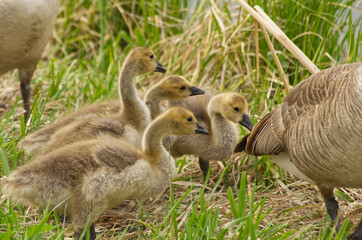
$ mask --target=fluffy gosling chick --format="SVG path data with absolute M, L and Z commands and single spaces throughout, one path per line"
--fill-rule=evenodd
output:
M 241 95 L 237 93 L 233 93 L 229 92 L 216 95 L 217 96 L 212 97 L 207 107 L 208 116 L 210 120 L 210 125 L 208 130 L 210 134 L 206 136 L 191 136 L 177 137 L 171 148 L 171 153 L 173 157 L 181 156 L 185 154 L 193 154 L 199 156 L 199 165 L 205 178 L 209 169 L 209 161 L 216 160 L 218 161 L 228 159 L 232 154 L 239 137 L 239 132 L 234 123 L 239 123 L 243 126 L 251 130 L 253 126 L 248 115 L 248 107 L 246 99 Z
M 141 145 L 141 140 L 142 136 L 140 131 L 128 129 L 125 123 L 117 121 L 117 119 L 112 117 L 118 117 L 118 115 L 112 115 L 110 116 L 106 116 L 102 118 L 97 117 L 95 118 L 88 118 L 76 121 L 53 135 L 51 139 L 44 148 L 44 152 L 50 152 L 58 148 L 75 142 L 98 137 L 102 135 L 110 135 L 114 137 L 121 138 L 140 147 Z M 150 110 L 152 120 L 153 119 L 165 110 L 161 105 L 161 101 L 169 99 L 178 99 L 204 93 L 202 90 L 191 85 L 187 80 L 180 76 L 168 76 L 150 89 L 145 97 L 146 105 Z
M 65 213 L 71 217 L 76 239 L 86 226 L 87 220 L 93 225 L 100 214 L 117 205 L 126 199 L 146 199 L 161 193 L 169 186 L 170 164 L 173 160 L 162 144 L 162 139 L 169 134 L 180 135 L 185 135 L 197 133 L 207 134 L 206 130 L 198 124 L 193 114 L 189 111 L 179 106 L 168 110 L 153 121 L 147 128 L 143 137 L 142 149 L 138 149 L 133 145 L 119 139 L 108 137 L 80 142 L 61 148 L 30 163 L 21 167 L 6 178 L 1 179 L 0 184 L 3 194 L 25 200 L 42 209 L 48 207 L 53 208 L 62 203 L 57 209 L 60 213 Z M 95 239 L 94 226 L 91 226 L 91 239 Z M 175 166 L 171 165 L 171 172 Z
M 200 95 L 205 93 L 204 91 L 194 86 L 188 81 L 184 77 L 177 75 L 172 75 L 166 77 L 158 83 L 148 90 L 144 98 L 145 103 L 149 109 L 151 114 L 151 119 L 155 119 L 158 115 L 165 111 L 165 108 L 161 105 L 163 101 L 170 100 L 177 100 L 186 98 L 190 96 Z
M 109 116 L 95 115 L 94 113 L 86 114 L 75 121 L 75 119 L 69 118 L 59 126 L 56 122 L 55 124 L 58 129 L 50 127 L 43 131 L 37 131 L 24 139 L 18 145 L 24 149 L 26 153 L 36 155 L 42 153 L 51 151 L 55 148 L 86 139 L 90 136 L 98 136 L 100 132 L 116 136 L 126 136 L 132 143 L 140 145 L 142 135 L 145 129 L 150 124 L 150 115 L 149 111 L 137 94 L 134 82 L 137 76 L 152 71 L 164 73 L 166 70 L 157 60 L 153 52 L 149 49 L 141 47 L 137 47 L 130 51 L 123 63 L 119 79 L 120 111 Z

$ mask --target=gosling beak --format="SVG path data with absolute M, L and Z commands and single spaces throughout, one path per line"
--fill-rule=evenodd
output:
M 195 131 L 196 134 L 209 134 L 209 132 L 197 122 L 196 121 L 197 129 Z
M 245 127 L 251 131 L 252 131 L 253 127 L 253 125 L 248 115 L 247 114 L 243 114 L 243 119 L 240 121 L 239 122 L 241 125 Z
M 190 88 L 192 92 L 190 95 L 191 96 L 197 95 L 201 95 L 205 93 L 203 90 L 193 86 L 191 87 Z
M 166 72 L 166 68 L 163 67 L 160 63 L 160 61 L 159 63 L 157 59 L 156 62 L 157 60 L 157 64 L 155 72 L 159 72 L 164 73 Z

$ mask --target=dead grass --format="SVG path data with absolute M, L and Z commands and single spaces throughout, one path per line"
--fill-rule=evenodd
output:
M 216 6 L 198 13 L 196 21 L 176 22 L 176 25 L 184 26 L 185 31 L 168 37 L 165 33 L 169 25 L 161 19 L 150 18 L 150 23 L 160 27 L 162 40 L 149 46 L 156 52 L 161 63 L 167 67 L 170 74 L 181 74 L 199 86 L 218 92 L 231 90 L 241 92 L 246 96 L 252 107 L 251 113 L 256 117 L 263 115 L 270 110 L 286 96 L 276 70 L 270 63 L 271 53 L 255 55 L 254 26 L 249 15 L 239 9 L 239 5 L 231 5 L 230 16 Z M 223 226 L 230 222 L 230 207 L 227 191 L 229 187 L 236 193 L 241 177 L 241 172 L 246 170 L 249 177 L 248 190 L 256 188 L 255 203 L 267 197 L 264 211 L 272 210 L 260 224 L 260 228 L 271 223 L 288 223 L 284 231 L 296 229 L 291 239 L 316 239 L 325 226 L 326 213 L 323 201 L 315 187 L 286 173 L 283 179 L 279 179 L 278 169 L 274 166 L 268 169 L 272 173 L 262 177 L 267 165 L 261 165 L 254 171 L 254 163 L 245 159 L 243 154 L 233 156 L 227 163 L 231 165 L 228 172 L 212 197 L 210 208 L 220 208 L 219 218 Z M 99 57 L 99 34 L 91 27 L 90 18 L 95 22 L 99 21 L 94 5 L 87 10 L 80 2 L 74 9 L 77 13 L 66 17 L 66 8 L 63 8 L 57 23 L 58 28 L 46 52 L 49 59 L 44 58 L 33 76 L 42 76 L 34 82 L 32 96 L 40 93 L 42 98 L 46 97 L 51 80 L 47 79 L 51 71 L 43 68 L 50 59 L 61 62 L 69 63 L 80 56 L 90 59 Z M 147 236 L 152 236 L 152 230 L 144 224 L 151 225 L 164 220 L 165 210 L 170 205 L 170 188 L 165 193 L 143 203 L 144 210 L 149 214 L 152 221 L 145 217 L 142 209 L 136 201 L 126 201 L 120 206 L 109 211 L 100 218 L 96 225 L 96 230 L 102 239 L 106 239 L 127 229 L 126 237 L 130 239 L 142 238 L 140 230 Z M 181 203 L 177 220 L 178 225 L 182 230 L 182 224 L 192 209 L 190 204 L 200 198 L 198 194 L 203 185 L 201 174 L 196 159 L 188 156 L 186 163 L 174 179 L 172 186 L 173 195 L 177 201 L 193 185 L 193 189 Z M 20 96 L 19 84 L 14 71 L 0 77 L 0 111 L 0 117 L 9 112 Z M 351 203 L 338 198 L 341 220 L 348 218 L 356 225 L 361 217 L 362 189 L 341 189 L 355 201 Z M 46 125 L 68 112 L 67 98 L 62 96 L 46 102 L 40 127 Z M 213 162 L 210 181 L 203 197 L 207 198 L 225 167 L 222 162 Z M 8 118 L 13 122 L 6 130 L 13 139 L 19 136 L 20 129 L 18 119 L 24 110 L 19 106 L 13 115 Z M 296 60 L 282 49 L 276 50 L 287 62 L 286 72 L 301 77 L 305 69 L 301 68 L 295 73 Z M 137 82 L 139 89 L 144 90 L 160 77 L 153 74 Z M 29 219 L 28 224 L 40 223 L 37 210 L 30 208 L 26 217 Z M 92 66 L 90 62 L 89 70 L 99 71 L 100 78 L 95 77 L 90 79 L 101 83 L 106 73 L 98 66 Z M 80 95 L 83 78 L 75 83 L 77 87 L 63 95 Z M 117 54 L 124 54 L 124 49 L 116 48 L 110 55 L 116 56 L 112 64 L 117 67 L 122 58 L 117 58 Z M 142 17 L 124 13 L 123 17 L 130 23 L 143 21 Z M 255 61 L 257 56 L 261 61 L 260 78 L 256 78 Z M 93 101 L 79 103 L 71 102 L 73 111 L 80 106 Z M 61 84 L 65 85 L 72 80 L 68 76 L 61 80 Z M 79 35 L 73 35 L 75 25 L 79 26 Z M 138 37 L 131 29 L 129 34 L 133 40 Z M 82 45 L 72 37 L 79 37 L 86 45 Z M 71 238 L 72 231 L 65 231 L 65 237 Z M 111 98 L 102 94 L 101 98 L 95 101 Z M 107 33 L 104 40 L 114 38 Z M 111 30 L 112 26 L 107 24 L 107 31 Z M 334 63 L 324 63 L 325 68 Z M 75 42 L 65 43 L 70 38 Z M 115 5 L 121 11 L 122 5 Z M 66 27 L 68 20 L 73 23 Z M 112 96 L 116 96 L 116 88 Z

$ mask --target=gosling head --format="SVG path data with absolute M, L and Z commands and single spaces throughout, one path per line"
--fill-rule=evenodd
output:
M 200 95 L 205 93 L 204 91 L 194 86 L 182 76 L 175 75 L 171 75 L 166 77 L 157 84 L 158 85 L 159 85 L 161 89 L 162 90 L 158 92 L 159 96 L 165 99 L 172 100 L 177 100 L 185 98 L 189 96 Z
M 246 99 L 241 95 L 237 93 L 223 93 L 216 96 L 210 101 L 209 106 L 209 112 L 216 112 L 220 114 L 227 119 L 233 122 L 238 123 L 245 127 L 251 131 L 253 127 L 253 125 L 249 117 L 248 112 L 248 105 Z
M 141 47 L 135 47 L 129 54 L 127 60 L 131 60 L 133 65 L 134 63 L 138 72 L 138 74 L 142 74 L 153 71 L 154 72 L 158 72 L 165 73 L 166 69 L 159 63 L 154 54 L 153 51 L 147 48 Z
M 160 118 L 165 117 L 167 118 L 167 125 L 169 126 L 171 135 L 172 134 L 182 136 L 182 135 L 199 134 L 208 134 L 208 131 L 198 123 L 193 113 L 190 111 L 182 107 L 173 107 L 169 109 L 166 112 L 160 116 Z

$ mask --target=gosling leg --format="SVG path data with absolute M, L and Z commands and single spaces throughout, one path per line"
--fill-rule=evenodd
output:
M 335 199 L 333 193 L 333 188 L 326 187 L 324 186 L 318 185 L 318 187 L 324 199 L 326 208 L 328 213 L 332 220 L 333 224 L 337 221 L 336 227 L 336 231 L 337 233 L 340 229 L 341 225 L 339 221 L 338 220 L 338 211 L 339 207 L 338 203 Z
M 90 234 L 89 240 L 94 240 L 96 239 L 96 235 L 94 223 L 90 226 L 89 230 Z M 87 238 L 86 239 L 86 234 L 82 237 L 84 238 L 80 238 L 81 234 L 81 232 L 76 232 L 75 230 L 74 235 L 74 239 L 79 240 L 86 240 Z
M 26 122 L 28 118 L 30 113 L 30 102 L 31 88 L 30 84 L 35 68 L 35 66 L 30 68 L 25 69 L 23 68 L 19 69 L 19 77 L 21 92 L 22 97 L 25 111 L 26 111 L 24 115 L 24 119 Z
M 205 160 L 201 158 L 199 158 L 199 165 L 201 170 L 203 174 L 204 179 L 206 179 L 209 169 L 209 161 Z
M 353 240 L 362 240 L 362 220 L 361 220 L 356 230 L 355 231 L 355 232 L 348 236 L 348 239 Z

